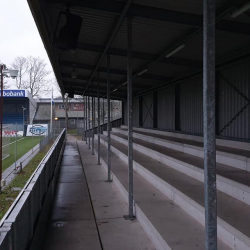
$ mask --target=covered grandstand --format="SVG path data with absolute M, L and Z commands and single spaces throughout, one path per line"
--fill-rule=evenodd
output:
M 189 249 L 224 250 L 250 250 L 250 118 L 250 4 L 249 0 L 179 0 L 171 1 L 153 0 L 28 0 L 30 7 L 62 92 L 71 96 L 82 95 L 87 105 L 85 116 L 89 118 L 93 98 L 107 98 L 108 105 L 107 130 L 101 134 L 98 120 L 97 136 L 94 129 L 86 131 L 85 142 L 67 142 L 62 158 L 61 170 L 51 216 L 46 231 L 45 224 L 41 226 L 47 234 L 45 240 L 39 240 L 45 244 L 43 249 L 120 249 L 164 249 L 183 250 Z M 110 113 L 110 99 L 123 101 L 123 126 L 111 130 Z M 124 231 L 122 226 L 139 223 L 142 228 Z M 125 200 L 122 207 L 115 201 L 118 195 Z M 130 243 L 139 242 L 140 246 L 128 247 Z M 102 108 L 98 103 L 98 119 Z M 100 168 L 105 173 L 100 177 Z M 148 235 L 140 241 L 142 234 Z
M 12 125 L 12 130 L 15 130 L 16 124 L 18 125 L 18 131 L 23 131 L 25 125 L 32 123 L 37 107 L 37 104 L 35 100 L 31 95 L 28 90 L 13 90 L 9 89 L 7 90 L 3 90 L 3 124 L 7 124 Z

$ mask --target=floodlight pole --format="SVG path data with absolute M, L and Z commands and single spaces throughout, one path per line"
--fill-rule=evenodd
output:
M 1 112 L 0 116 L 1 128 L 0 134 L 1 132 L 0 139 L 0 158 L 1 156 L 0 163 L 0 192 L 1 194 L 2 186 L 2 135 L 3 129 L 2 131 L 3 117 L 3 67 L 5 66 L 1 65 L 1 97 L 0 104 L 1 102 L 0 109 L 0 114 Z

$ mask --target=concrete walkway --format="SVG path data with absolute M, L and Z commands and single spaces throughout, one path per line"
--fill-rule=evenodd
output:
M 137 220 L 131 221 L 125 221 L 122 216 L 127 214 L 127 204 L 121 197 L 118 190 L 114 184 L 105 182 L 107 175 L 103 167 L 97 164 L 97 157 L 92 155 L 85 142 L 78 141 L 72 136 L 68 136 L 62 163 L 57 187 L 57 191 L 53 206 L 50 222 L 48 226 L 43 248 L 45 250 L 74 250 L 97 250 L 102 249 L 113 250 L 130 250 L 155 249 L 148 237 L 141 227 Z
M 34 156 L 36 156 L 39 151 L 39 142 L 37 145 L 33 147 L 33 148 L 20 158 L 17 161 L 17 167 L 19 163 L 22 162 L 22 168 L 25 168 L 28 163 L 32 160 Z M 14 163 L 3 172 L 2 179 L 5 179 L 6 181 L 6 186 L 2 188 L 4 189 L 10 184 L 17 175 L 15 173 L 15 163 Z

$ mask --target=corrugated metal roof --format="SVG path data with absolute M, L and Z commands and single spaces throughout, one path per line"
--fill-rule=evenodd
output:
M 202 69 L 202 24 L 203 2 L 199 0 L 177 0 L 173 1 L 153 0 L 134 0 L 128 11 L 128 15 L 133 15 L 133 60 L 132 65 L 134 74 L 138 73 L 144 69 L 148 68 L 147 72 L 139 77 L 133 77 L 135 94 L 141 90 L 167 82 L 164 78 L 173 80 L 197 72 Z M 78 48 L 74 54 L 54 49 L 50 57 L 54 58 L 58 65 L 54 65 L 60 72 L 67 90 L 70 82 L 73 87 L 75 82 L 78 93 L 82 92 L 89 80 L 100 58 L 127 1 L 99 0 L 89 1 L 73 1 L 74 5 L 69 9 L 72 13 L 82 17 L 82 25 L 78 43 Z M 216 33 L 216 42 L 217 62 L 222 61 L 232 53 L 250 44 L 250 19 L 243 15 L 235 19 L 231 18 L 231 9 L 238 7 L 225 0 L 216 0 L 217 15 L 224 13 L 218 23 Z M 126 79 L 127 61 L 126 57 L 127 51 L 127 21 L 126 15 L 108 51 L 111 55 L 111 80 L 114 84 L 122 86 Z M 50 32 L 55 30 L 59 12 L 67 8 L 65 3 L 72 4 L 70 0 L 63 0 L 64 5 L 58 0 L 46 1 L 41 12 L 46 11 L 47 15 L 43 15 L 45 26 L 39 20 L 37 24 L 42 32 L 42 36 L 48 35 L 50 43 L 46 42 L 45 47 L 51 47 L 53 36 Z M 106 66 L 106 58 L 100 64 L 101 69 L 100 78 L 104 87 L 106 76 L 105 72 Z M 166 60 L 165 55 L 172 51 L 182 43 L 186 46 Z M 69 78 L 74 64 L 78 64 L 76 71 L 80 78 L 75 80 Z M 112 96 L 126 97 L 125 87 L 120 87 L 120 93 L 112 91 Z M 60 27 L 66 22 L 63 16 L 58 26 Z M 92 78 L 96 81 L 97 74 Z M 82 86 L 78 87 L 80 81 Z

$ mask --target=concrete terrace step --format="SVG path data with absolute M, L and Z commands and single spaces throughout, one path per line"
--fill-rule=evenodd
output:
M 171 199 L 195 219 L 203 225 L 205 220 L 204 213 L 203 201 L 204 192 L 203 183 L 188 176 L 187 176 L 160 162 L 135 150 L 134 151 L 134 169 L 169 198 Z M 233 249 L 250 249 L 250 232 L 249 228 L 250 218 L 248 215 L 250 206 L 219 191 L 218 192 L 218 237 L 221 239 Z M 120 157 L 125 162 L 127 162 L 127 146 L 117 141 L 112 140 L 112 151 Z M 107 137 L 102 135 L 102 143 L 106 144 Z
M 138 139 L 145 140 L 149 142 L 186 153 L 192 155 L 203 158 L 204 157 L 203 144 L 202 137 L 199 137 L 200 141 L 196 141 L 193 135 L 186 138 L 186 135 L 180 134 L 179 133 L 178 137 L 170 136 L 177 133 L 166 132 L 162 131 L 157 131 L 146 129 L 138 128 L 134 128 L 133 137 Z M 219 140 L 221 141 L 216 143 L 222 144 L 216 146 L 217 151 L 216 154 L 216 162 L 220 163 L 244 170 L 250 171 L 250 151 L 245 149 L 249 148 L 249 143 L 240 142 L 236 142 L 237 145 L 241 144 L 241 147 L 239 148 L 230 147 L 232 141 Z M 124 128 L 120 129 L 116 128 L 113 128 L 112 131 L 126 135 L 128 131 Z M 229 146 L 223 146 L 226 142 L 229 143 Z M 181 138 L 182 135 L 185 138 Z
M 169 249 L 178 250 L 182 250 L 205 249 L 205 230 L 203 226 L 195 220 L 174 202 L 157 189 L 157 188 L 146 180 L 140 175 L 134 172 L 134 190 L 135 212 L 136 217 L 154 244 L 157 250 L 164 250 Z M 128 198 L 128 177 L 127 164 L 123 161 L 115 154 L 111 152 L 112 162 L 112 171 L 113 181 L 119 189 L 125 200 Z M 102 165 L 107 171 L 107 150 L 105 145 L 101 144 L 101 157 Z M 219 240 L 218 245 L 220 250 L 229 249 L 229 247 Z M 97 145 L 97 140 L 95 140 L 95 145 Z
M 204 178 L 203 159 L 184 153 L 158 145 L 138 139 L 133 138 L 134 144 L 134 148 L 140 152 L 153 158 L 185 174 L 202 182 L 204 182 Z M 249 205 L 250 205 L 250 173 L 244 170 L 240 170 L 224 164 L 217 163 L 217 189 Z M 121 133 L 112 132 L 112 138 L 126 145 L 127 145 L 127 135 L 119 134 Z

